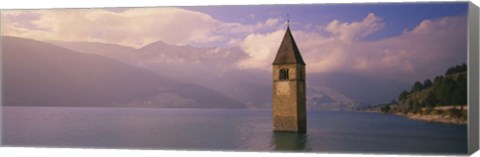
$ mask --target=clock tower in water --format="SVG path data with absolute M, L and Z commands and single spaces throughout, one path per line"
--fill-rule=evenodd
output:
M 272 64 L 273 66 L 273 131 L 298 132 L 306 132 L 306 103 L 305 64 L 292 35 L 292 34 L 288 25 L 287 29 L 280 46 L 274 61 Z

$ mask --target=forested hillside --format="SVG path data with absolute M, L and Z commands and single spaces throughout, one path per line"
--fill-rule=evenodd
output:
M 435 77 L 433 83 L 429 78 L 422 83 L 417 81 L 413 85 L 409 91 L 405 90 L 398 97 L 398 102 L 399 104 L 407 107 L 407 112 L 418 112 L 420 109 L 425 107 L 430 108 L 442 106 L 467 106 L 467 64 L 462 64 L 449 68 L 445 73 L 445 75 Z
M 393 100 L 389 103 L 372 106 L 362 110 L 371 111 L 376 111 L 394 114 L 405 115 L 412 119 L 459 124 L 466 124 L 467 118 L 467 112 L 468 108 L 467 103 L 467 64 L 463 64 L 448 68 L 443 75 L 435 77 L 432 82 L 431 79 L 427 79 L 422 82 L 418 81 L 414 83 L 409 90 L 405 90 L 399 94 L 397 102 Z

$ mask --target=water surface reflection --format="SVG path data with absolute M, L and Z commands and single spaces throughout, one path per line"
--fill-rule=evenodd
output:
M 309 150 L 308 137 L 306 133 L 302 133 L 284 132 L 273 132 L 272 135 L 271 145 L 273 146 L 274 150 L 279 151 L 302 151 Z
M 401 116 L 385 115 L 378 113 L 344 112 L 309 112 L 308 131 L 304 133 L 272 132 L 272 125 L 271 110 L 254 111 L 250 110 L 190 109 L 153 109 L 107 108 L 43 107 L 2 107 L 2 144 L 9 146 L 66 147 L 105 148 L 169 149 L 182 150 L 227 150 L 250 151 L 282 151 L 343 152 L 398 153 L 410 153 L 465 154 L 467 150 L 467 127 L 463 126 L 413 121 Z

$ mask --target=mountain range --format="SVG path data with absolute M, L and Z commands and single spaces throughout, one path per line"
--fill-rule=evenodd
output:
M 98 55 L 81 53 L 46 43 L 38 41 L 13 37 L 2 37 L 3 69 L 3 104 L 9 106 L 73 106 L 96 107 L 164 107 L 187 108 L 245 108 L 240 103 L 220 93 L 198 85 L 179 82 L 140 68 L 129 65 L 119 61 Z
M 158 41 L 140 48 L 135 48 L 106 43 L 84 42 L 38 41 L 13 37 L 2 37 L 3 53 L 4 101 L 6 105 L 27 106 L 103 106 L 134 107 L 164 107 L 187 108 L 270 108 L 272 93 L 271 72 L 251 69 L 241 69 L 237 67 L 236 63 L 248 56 L 239 48 L 200 48 L 187 45 L 177 46 L 168 44 Z M 311 110 L 350 110 L 365 105 L 388 101 L 395 98 L 401 90 L 409 85 L 405 83 L 362 77 L 350 74 L 331 73 L 329 74 L 307 74 L 307 108 Z
M 253 109 L 260 108 L 270 108 L 272 92 L 271 73 L 259 70 L 245 69 L 238 69 L 235 64 L 247 56 L 240 48 L 236 47 L 224 49 L 225 48 L 199 48 L 187 45 L 177 46 L 158 41 L 137 49 L 117 45 L 87 42 L 67 42 L 51 41 L 50 43 L 83 53 L 100 55 L 121 61 L 130 65 L 150 70 L 156 73 L 178 81 L 191 83 L 206 87 L 224 94 L 227 96 L 240 102 L 247 108 Z M 356 108 L 360 103 L 329 88 L 312 84 L 306 89 L 308 90 L 307 107 L 314 110 L 339 110 Z M 320 97 L 333 100 L 332 101 L 319 103 L 315 101 Z

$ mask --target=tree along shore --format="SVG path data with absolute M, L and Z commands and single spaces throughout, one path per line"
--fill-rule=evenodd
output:
M 431 122 L 435 122 L 451 124 L 466 125 L 467 123 L 467 119 L 468 107 L 456 106 L 455 105 L 449 106 L 445 106 L 430 108 L 422 108 L 419 112 L 415 113 L 411 112 L 402 112 L 398 107 L 398 105 L 389 105 L 390 109 L 388 107 L 384 106 L 373 107 L 366 109 L 360 111 L 373 112 L 379 112 L 389 114 L 393 114 L 398 115 L 405 116 L 410 119 Z
M 410 90 L 405 90 L 399 94 L 397 101 L 393 100 L 389 103 L 370 106 L 359 110 L 366 111 L 372 111 L 381 112 L 400 115 L 404 115 L 411 119 L 427 121 L 457 124 L 467 124 L 467 115 L 468 111 L 467 100 L 467 64 L 461 64 L 447 69 L 444 75 L 435 77 L 434 81 L 427 79 L 422 82 L 418 81 L 414 83 Z

